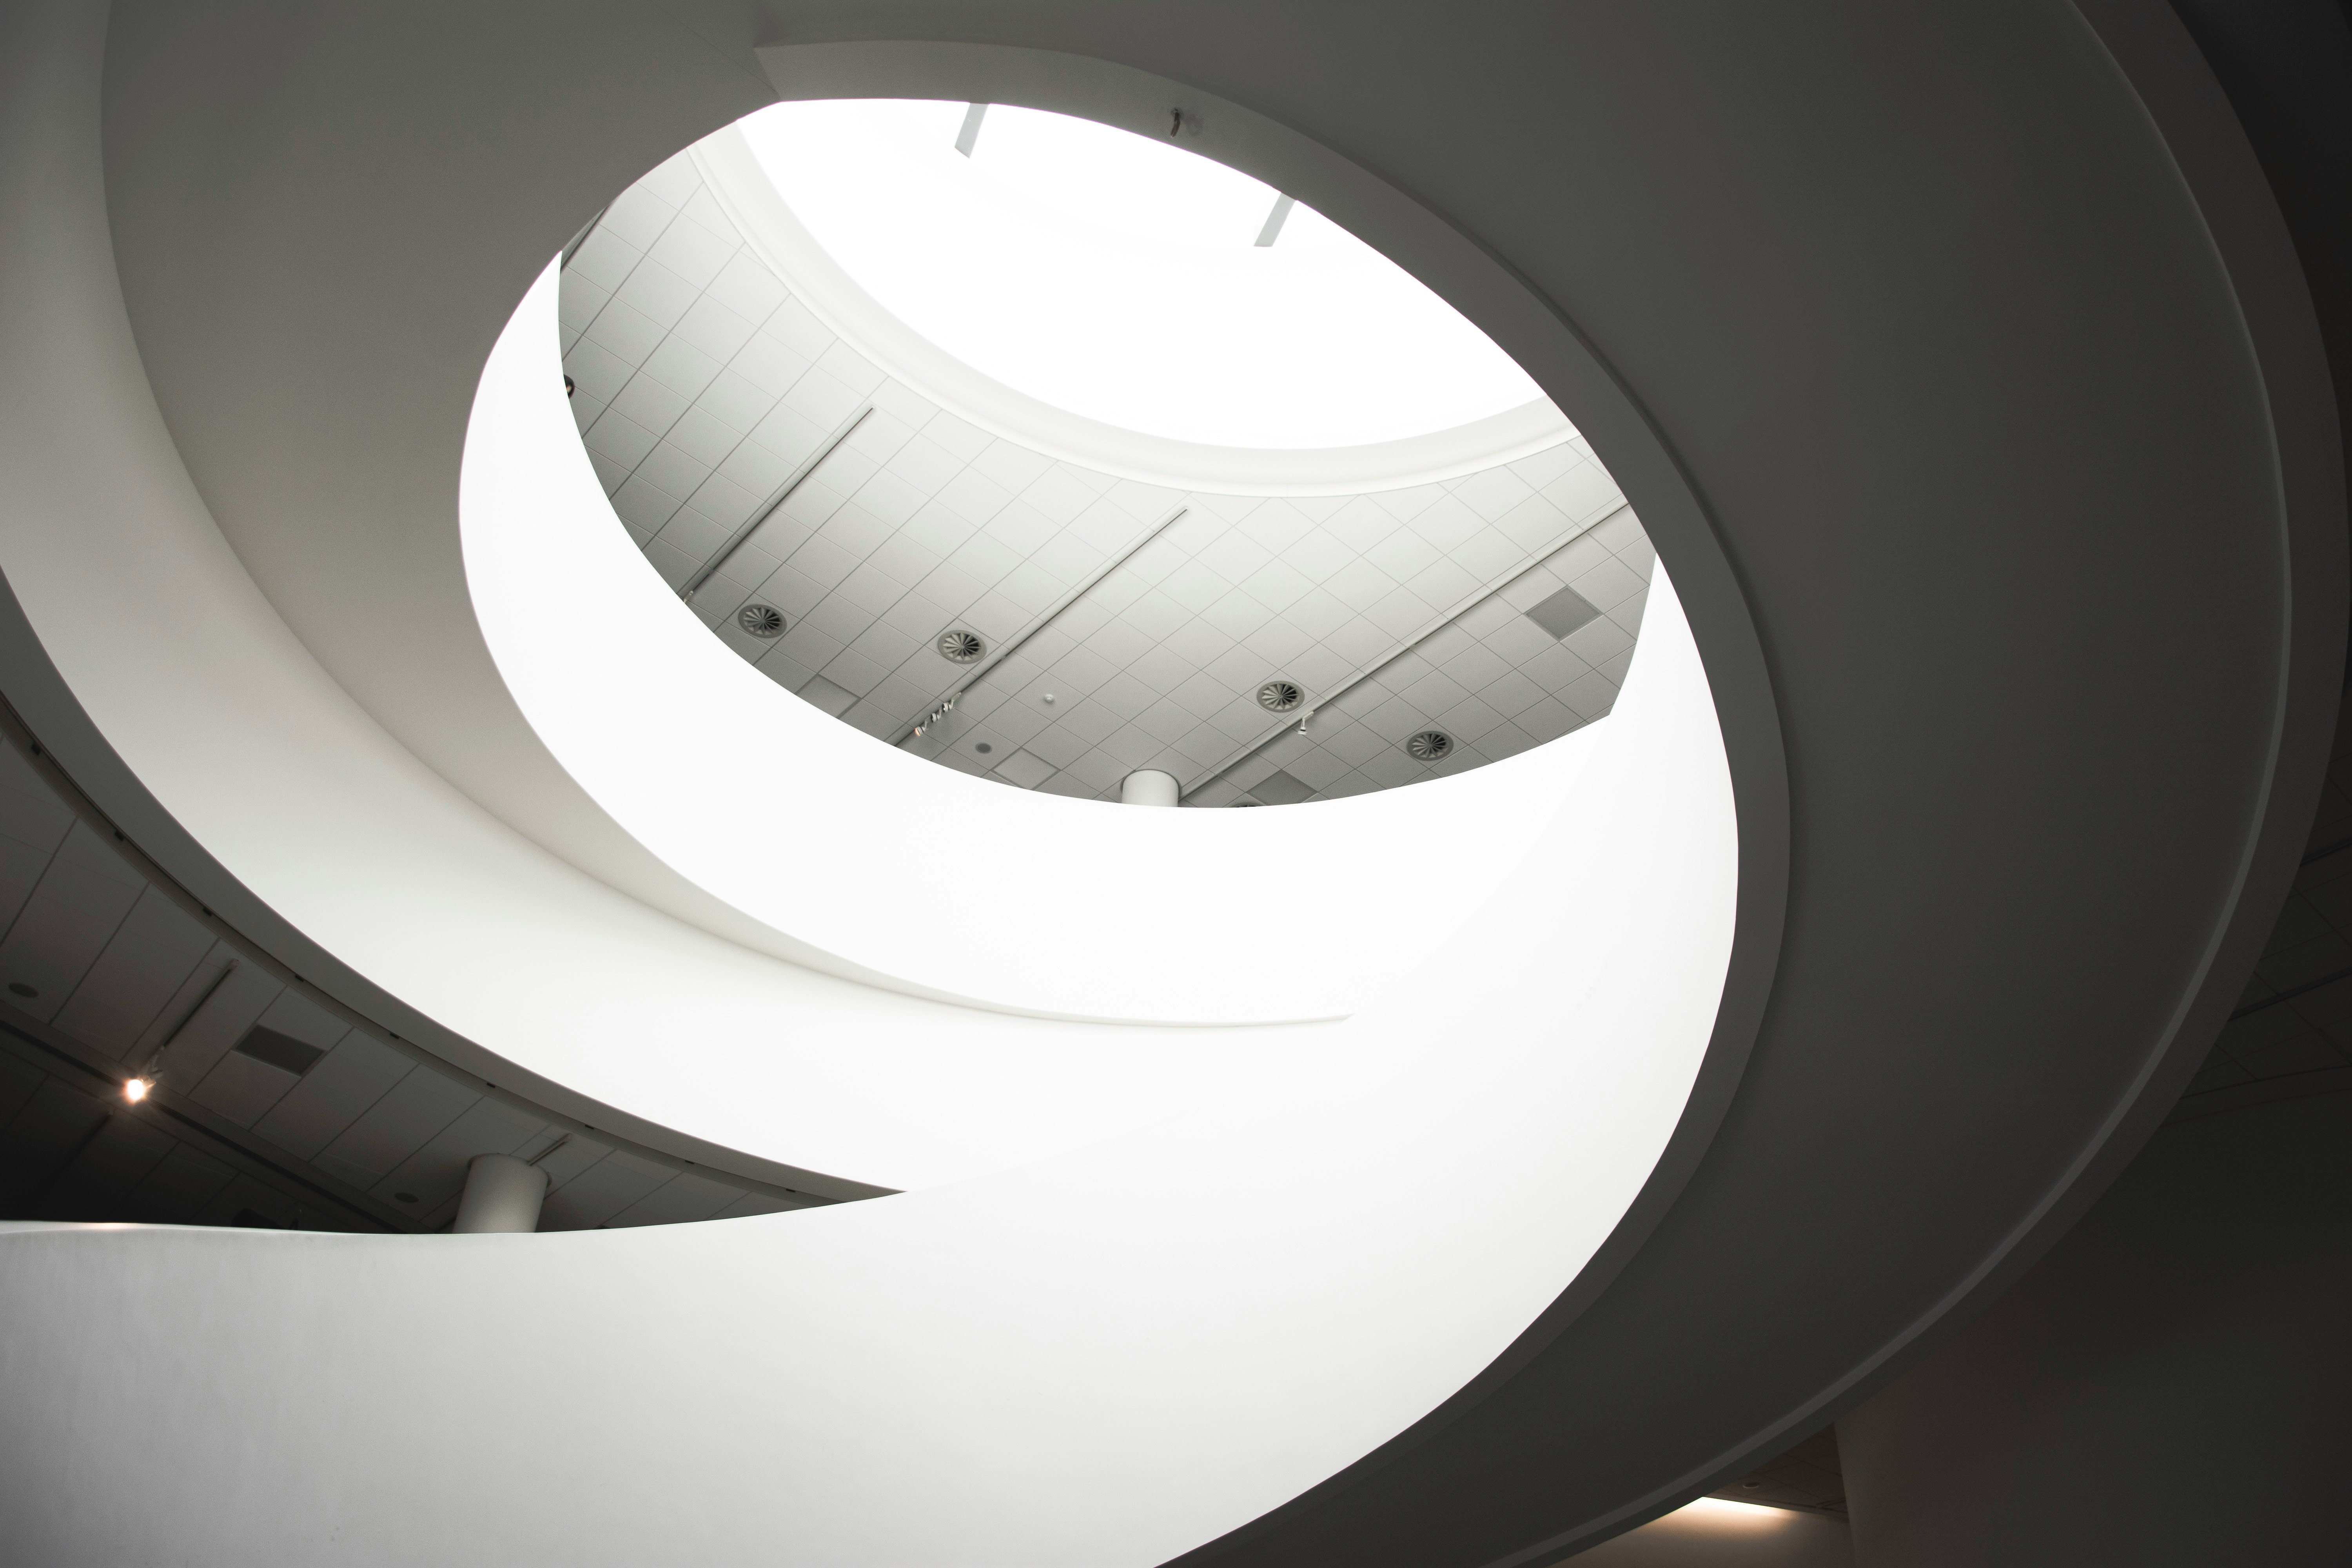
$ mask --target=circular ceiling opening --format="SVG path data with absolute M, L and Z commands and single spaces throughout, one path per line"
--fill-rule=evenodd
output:
M 1607 470 L 1513 361 L 1425 286 L 1299 201 L 1179 144 L 1066 116 L 1000 105 L 856 100 L 776 104 L 675 157 L 620 195 L 564 258 L 560 309 L 572 414 L 613 508 L 646 561 L 724 643 L 775 682 L 876 740 L 994 784 L 1109 802 L 1134 771 L 1169 773 L 1185 805 L 1290 805 L 1366 794 L 1486 766 L 1606 716 L 1631 664 L 1654 560 L 1647 539 Z M 1157 482 L 989 416 L 953 392 L 1003 388 L 1162 437 L 1251 444 L 1416 442 L 1439 425 L 1477 432 L 1456 468 L 1303 492 L 1166 473 Z M 1545 416 L 1496 434 L 1475 421 L 1533 405 Z M 1172 464 L 1236 449 L 1167 442 Z M 984 372 L 940 392 L 940 364 Z
M 1049 405 L 1121 428 L 1196 444 L 1266 448 L 1347 447 L 1388 442 L 1466 425 L 1542 399 L 1536 384 L 1479 330 L 1395 264 L 1309 207 L 1245 174 L 1181 147 L 1088 121 L 1018 106 L 857 100 L 782 103 L 747 118 L 739 128 L 776 191 L 852 279 L 913 330 L 983 374 Z

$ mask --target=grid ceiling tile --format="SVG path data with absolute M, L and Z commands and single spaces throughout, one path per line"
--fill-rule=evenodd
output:
M 350 1032 L 253 1124 L 255 1132 L 303 1159 L 312 1159 L 413 1069 L 415 1064 L 381 1042 L 357 1031 Z

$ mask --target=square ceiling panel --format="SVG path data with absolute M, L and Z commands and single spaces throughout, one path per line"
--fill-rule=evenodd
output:
M 1297 804 L 1310 798 L 1317 793 L 1315 788 L 1285 771 L 1277 770 L 1250 788 L 1249 794 L 1264 805 L 1279 805 Z
M 298 1076 L 307 1073 L 326 1053 L 320 1048 L 271 1029 L 257 1026 L 248 1031 L 234 1048 L 243 1054 Z
M 1598 618 L 1602 612 L 1571 587 L 1564 587 L 1527 610 L 1526 615 L 1556 639 L 1563 639 Z

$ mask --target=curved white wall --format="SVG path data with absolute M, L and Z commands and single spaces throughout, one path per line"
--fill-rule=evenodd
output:
M 1083 1151 L 919 1193 L 761 1219 L 572 1236 L 373 1238 L 224 1232 L 36 1230 L 2 1237 L 0 1393 L 20 1428 L 56 1435 L 0 1480 L 22 1549 L 46 1563 L 227 1562 L 653 1560 L 889 1567 L 926 1562 L 1086 1568 L 1159 1563 L 1255 1518 L 1391 1438 L 1478 1374 L 1568 1287 L 1623 1215 L 1675 1128 L 1710 1036 L 1733 931 L 1736 844 L 1729 779 L 1696 651 L 1670 590 L 1660 593 L 1617 713 L 1556 817 L 1499 890 L 1437 954 L 1356 1018 L 1318 1030 L 1243 1086 Z M 97 1467 L 169 1480 L 118 1498 L 76 1483 Z
M 308 657 L 226 548 L 158 420 L 110 279 L 93 187 L 55 177 L 42 247 L 11 247 L 0 301 L 0 458 L 23 481 L 0 509 L 0 566 L 92 720 L 159 801 L 252 890 L 355 970 L 488 1048 L 674 1127 L 919 1193 L 757 1220 L 554 1237 L 384 1237 L 124 1228 L 31 1228 L 0 1236 L 0 1405 L 26 1443 L 0 1479 L 12 1550 L 43 1563 L 622 1562 L 1150 1564 L 1235 1527 L 1356 1460 L 1467 1384 L 1566 1289 L 1623 1216 L 1676 1125 L 1711 1033 L 1732 939 L 1738 843 L 1723 742 L 1688 626 L 1663 579 L 1619 707 L 1501 884 L 1433 954 L 1348 1021 L 1276 1029 L 1153 1029 L 1055 1023 L 912 998 L 782 963 L 653 910 L 530 844 L 405 752 Z M 929 785 L 984 791 L 914 760 L 882 757 Z M 782 1037 L 746 1037 L 745 1017 L 790 1019 Z M 144 620 L 108 614 L 128 594 L 156 606 Z M 1238 826 L 1298 813 L 1196 813 Z M 1106 823 L 1185 817 L 1098 807 Z
M 555 1237 L 408 1237 L 36 1227 L 0 1236 L 0 1397 L 14 1431 L 44 1433 L 0 1479 L 14 1549 L 44 1563 L 586 1562 L 1150 1563 L 1225 1531 L 1330 1475 L 1418 1419 L 1483 1370 L 1576 1278 L 1646 1179 L 1678 1120 L 1711 1032 L 1732 936 L 1738 847 L 1729 778 L 1706 679 L 1671 587 L 1662 581 L 1617 713 L 1587 742 L 1519 770 L 1555 784 L 1543 826 L 1461 930 L 1349 1021 L 1282 1029 L 1142 1029 L 1059 1024 L 912 998 L 781 963 L 656 912 L 534 847 L 409 756 L 310 660 L 239 567 L 174 459 L 94 252 L 63 244 L 15 262 L 1 323 L 9 471 L 27 477 L 0 515 L 0 561 L 61 672 L 148 789 L 255 891 L 355 969 L 493 1050 L 669 1124 L 814 1165 L 929 1191 L 761 1220 Z M 881 763 L 991 806 L 1044 805 L 873 748 Z M 1137 813 L 1053 804 L 1116 826 L 1198 818 L 1248 827 L 1298 813 Z M 124 593 L 151 598 L 157 616 L 128 625 L 104 612 Z M 790 1018 L 784 1037 L 745 1039 L 743 1017 Z M 104 248 L 86 209 L 53 234 Z M 1388 798 L 1444 800 L 1479 774 Z

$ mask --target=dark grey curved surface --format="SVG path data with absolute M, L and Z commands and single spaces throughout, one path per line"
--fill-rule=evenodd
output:
M 2164 1129 L 2076 1227 L 2001 1299 L 1935 1355 L 1838 1424 L 1859 1560 L 1936 1568 L 2069 1568 L 2090 1562 L 2179 1568 L 2242 1562 L 2271 1568 L 2326 1568 L 2342 1563 L 2351 1539 L 2336 1487 L 2352 1458 L 2352 1352 L 2340 1330 L 2352 1310 L 2352 1217 L 2341 1199 L 2352 1184 L 2352 1096 L 2340 1089 L 2214 1113 Z
M 1852 1404 L 2032 1259 L 2129 1158 L 2198 1064 L 2267 930 L 2309 816 L 2342 667 L 2345 568 L 2336 422 L 2308 297 L 2261 171 L 2185 32 L 2149 0 L 1913 5 L 1196 4 L 901 4 L 423 6 L 312 10 L 148 4 L 118 8 L 110 56 L 108 172 L 126 297 L 167 421 L 225 528 L 297 492 L 455 471 L 475 374 L 514 297 L 589 211 L 660 156 L 766 99 L 756 44 L 943 37 L 1093 55 L 1192 84 L 1306 132 L 1414 196 L 1522 291 L 1494 290 L 1444 248 L 1399 252 L 1525 361 L 1608 460 L 1667 559 L 1716 680 L 1743 820 L 1742 927 L 1723 1038 L 1675 1152 L 1604 1260 L 1474 1390 L 1333 1483 L 1194 1556 L 1223 1563 L 1485 1563 L 1541 1561 L 1664 1510 Z M 285 317 L 287 278 L 312 290 L 308 321 Z M 1591 349 L 1580 358 L 1541 329 L 1548 310 Z M 310 370 L 237 381 L 239 363 Z M 1297 192 L 1346 218 L 1346 193 Z

